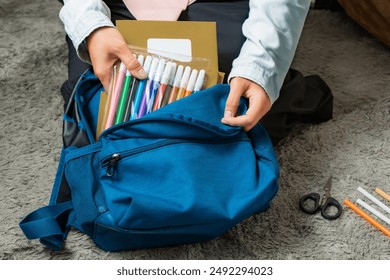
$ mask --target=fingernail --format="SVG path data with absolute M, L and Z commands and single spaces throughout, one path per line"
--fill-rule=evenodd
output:
M 232 117 L 232 112 L 230 111 L 225 111 L 224 114 L 224 118 L 227 118 Z
M 147 74 L 144 69 L 141 68 L 137 73 L 139 77 L 139 79 L 145 79 L 147 78 Z

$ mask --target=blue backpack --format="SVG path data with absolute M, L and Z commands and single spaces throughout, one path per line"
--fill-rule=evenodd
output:
M 117 251 L 206 241 L 217 237 L 252 215 L 266 210 L 277 192 L 279 171 L 272 144 L 266 131 L 260 124 L 247 133 L 239 127 L 226 126 L 220 122 L 229 90 L 229 85 L 217 85 L 170 104 L 139 119 L 116 125 L 103 132 L 99 138 L 95 140 L 100 93 L 103 89 L 95 75 L 89 70 L 82 75 L 73 92 L 71 101 L 64 116 L 63 147 L 49 205 L 36 210 L 23 219 L 19 225 L 28 239 L 40 238 L 41 243 L 55 250 L 61 249 L 71 226 L 91 237 L 98 247 L 107 251 Z M 241 100 L 239 113 L 245 112 L 245 100 Z

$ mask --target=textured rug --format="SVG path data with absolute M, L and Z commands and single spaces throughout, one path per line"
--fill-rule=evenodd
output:
M 353 201 L 363 196 L 356 190 L 359 185 L 372 193 L 376 186 L 390 193 L 390 49 L 377 41 L 341 12 L 310 10 L 293 65 L 305 74 L 318 74 L 329 84 L 334 94 L 334 119 L 318 125 L 297 125 L 289 137 L 276 147 L 281 169 L 280 190 L 268 211 L 249 218 L 219 238 L 205 243 L 116 253 L 108 253 L 97 248 L 88 237 L 74 230 L 70 232 L 65 248 L 57 253 L 44 248 L 38 241 L 28 241 L 17 225 L 25 215 L 48 202 L 60 152 L 63 104 L 58 90 L 67 74 L 66 65 L 67 53 L 64 41 L 64 30 L 57 16 L 61 6 L 57 1 L 22 1 L 0 0 L 0 211 L 0 259 L 390 259 L 390 239 L 346 207 L 340 219 L 329 222 L 318 215 L 308 216 L 299 210 L 298 203 L 300 196 L 310 191 L 320 191 L 327 178 L 333 176 L 333 196 L 342 202 L 346 197 Z

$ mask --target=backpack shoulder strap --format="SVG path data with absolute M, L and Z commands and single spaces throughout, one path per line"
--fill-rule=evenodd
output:
M 38 209 L 27 216 L 21 221 L 20 226 L 22 230 L 28 239 L 35 239 L 39 238 L 41 243 L 49 247 L 54 250 L 60 250 L 62 247 L 70 228 L 74 215 L 73 206 L 71 201 L 67 201 L 59 204 L 49 205 Z
M 65 150 L 63 147 L 61 154 L 56 175 L 53 186 L 49 205 L 38 209 L 29 214 L 18 224 L 28 239 L 40 239 L 40 242 L 54 250 L 60 250 L 69 231 L 74 218 L 74 211 L 69 189 L 64 174 Z

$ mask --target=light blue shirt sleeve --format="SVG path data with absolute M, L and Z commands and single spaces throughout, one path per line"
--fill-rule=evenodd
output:
M 272 103 L 277 99 L 285 77 L 292 61 L 310 4 L 311 0 L 250 0 L 250 10 L 249 15 L 242 28 L 244 36 L 247 38 L 241 49 L 239 56 L 233 62 L 233 66 L 228 81 L 237 76 L 249 79 L 263 87 L 269 96 Z M 107 26 L 114 27 L 110 19 L 110 10 L 102 0 L 65 0 L 60 13 L 60 18 L 64 24 L 65 30 L 72 41 L 80 58 L 86 62 L 90 62 L 85 40 L 92 31 L 100 27 Z
M 296 49 L 310 5 L 311 0 L 250 0 L 250 10 L 249 15 L 242 28 L 246 40 L 242 47 L 239 55 L 233 62 L 232 70 L 228 78 L 228 81 L 237 76 L 249 79 L 258 84 L 266 91 L 272 103 L 279 97 L 279 93 L 294 56 Z
M 60 11 L 60 18 L 64 25 L 65 31 L 73 43 L 79 57 L 86 62 L 90 62 L 89 54 L 87 49 L 85 40 L 91 32 L 100 27 L 107 26 L 114 27 L 114 26 L 110 19 L 111 15 L 110 10 L 104 2 L 100 0 L 65 0 L 64 5 Z

